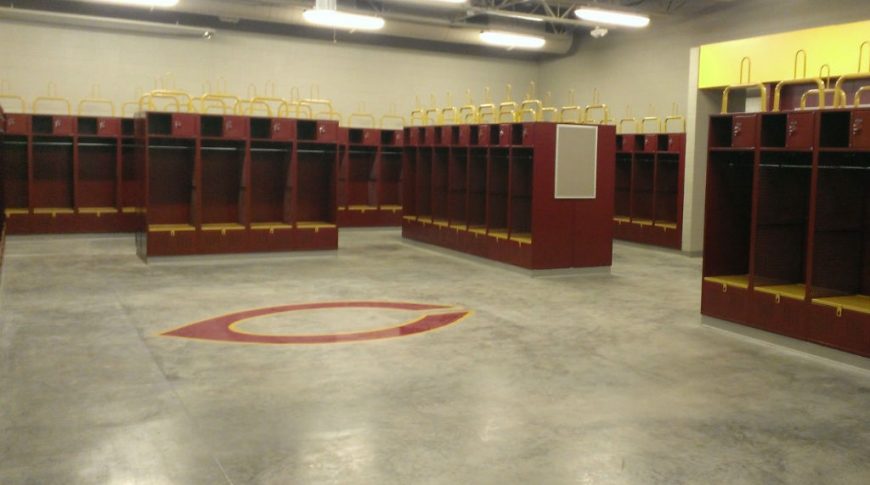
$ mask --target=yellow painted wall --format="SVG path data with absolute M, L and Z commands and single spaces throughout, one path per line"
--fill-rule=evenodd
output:
M 802 49 L 807 52 L 807 77 L 818 77 L 820 67 L 824 64 L 830 65 L 833 77 L 856 72 L 858 68 L 859 45 L 870 40 L 870 19 L 865 21 L 821 27 L 731 41 L 702 45 L 700 52 L 699 88 L 718 88 L 739 83 L 739 66 L 742 58 L 747 55 L 751 60 L 751 82 L 773 82 L 794 78 L 794 57 L 797 50 Z M 865 45 L 862 71 L 870 73 L 870 45 Z M 798 77 L 803 77 L 802 59 L 798 69 Z M 821 9 L 825 2 L 819 2 Z

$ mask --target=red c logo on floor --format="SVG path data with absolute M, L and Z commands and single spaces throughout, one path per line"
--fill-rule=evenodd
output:
M 249 310 L 223 315 L 194 323 L 160 334 L 166 336 L 225 342 L 268 344 L 317 344 L 362 341 L 374 340 L 412 335 L 442 328 L 457 322 L 470 315 L 471 311 L 452 306 L 395 302 L 365 301 L 344 301 L 277 306 Z M 417 311 L 421 313 L 420 317 L 391 327 L 347 333 L 299 335 L 276 335 L 247 333 L 236 330 L 234 326 L 243 321 L 281 313 L 326 309 L 355 308 Z

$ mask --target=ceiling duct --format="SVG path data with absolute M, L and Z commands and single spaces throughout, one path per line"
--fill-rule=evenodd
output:
M 387 21 L 384 27 L 375 33 L 357 31 L 353 35 L 368 36 L 382 36 L 481 47 L 480 34 L 484 27 L 459 20 L 452 20 L 444 15 L 431 14 L 427 15 L 404 12 L 361 10 L 341 8 L 344 12 L 367 15 L 376 13 Z M 203 0 L 182 0 L 171 11 L 181 13 L 242 21 L 248 21 L 305 27 L 309 27 L 303 17 L 303 12 L 314 7 L 314 1 L 301 4 L 296 2 Z M 529 22 L 528 28 L 510 27 L 512 32 L 543 37 L 546 41 L 545 46 L 535 52 L 546 54 L 566 54 L 571 49 L 574 37 L 571 32 L 560 34 L 547 33 L 535 22 Z M 94 0 L 65 0 L 72 3 L 100 3 Z M 456 8 L 456 12 L 465 13 L 466 8 Z M 462 5 L 442 4 L 451 7 L 463 7 Z

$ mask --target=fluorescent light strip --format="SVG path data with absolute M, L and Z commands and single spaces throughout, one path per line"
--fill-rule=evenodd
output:
M 593 8 L 581 7 L 574 12 L 577 17 L 583 20 L 604 24 L 638 28 L 645 27 L 650 24 L 650 19 L 646 16 Z
M 489 45 L 512 48 L 538 49 L 543 47 L 546 43 L 545 39 L 541 37 L 497 31 L 485 31 L 480 34 L 481 41 Z
M 385 23 L 383 18 L 373 16 L 354 14 L 325 9 L 311 9 L 303 12 L 303 18 L 310 23 L 319 26 L 352 30 L 378 30 L 384 27 Z

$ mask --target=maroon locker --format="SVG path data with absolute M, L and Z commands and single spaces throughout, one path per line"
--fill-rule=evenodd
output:
M 635 151 L 635 142 L 636 136 L 633 134 L 624 134 L 622 140 L 622 151 L 627 152 L 631 152 Z
M 647 152 L 653 152 L 657 151 L 658 145 L 658 134 L 645 134 L 643 140 L 644 142 L 642 151 Z
M 522 124 L 522 135 L 521 144 L 525 146 L 530 146 L 534 144 L 534 124 L 528 123 Z
M 111 137 L 120 136 L 121 132 L 121 118 L 98 118 L 97 123 L 97 135 Z
M 271 119 L 271 140 L 290 141 L 296 139 L 296 120 L 288 119 Z
M 756 145 L 756 139 L 757 115 L 737 115 L 733 117 L 732 134 L 732 141 L 731 146 L 737 148 L 754 148 Z
M 509 124 L 500 124 L 498 133 L 499 135 L 498 146 L 508 147 L 512 145 L 512 133 L 513 125 Z
M 419 141 L 421 145 L 433 145 L 435 140 L 435 132 L 436 128 L 433 126 L 428 126 L 421 129 L 421 137 Z
M 403 130 L 394 130 L 391 137 L 392 141 L 391 145 L 399 146 L 403 146 L 405 138 Z
M 870 110 L 856 110 L 852 113 L 851 134 L 851 148 L 870 148 Z
M 814 143 L 815 124 L 813 112 L 794 112 L 787 115 L 786 147 L 793 149 L 805 149 L 812 148 Z
M 362 144 L 370 146 L 376 146 L 380 144 L 380 130 L 371 128 L 367 128 L 362 130 Z
M 675 152 L 680 151 L 685 141 L 685 133 L 672 133 L 667 135 L 667 146 L 666 151 L 671 152 Z
M 404 128 L 407 133 L 406 139 L 409 146 L 415 146 L 419 145 L 419 131 L 415 126 L 410 128 Z
M 28 134 L 30 131 L 30 125 L 31 117 L 25 114 L 11 113 L 6 113 L 6 134 Z
M 436 140 L 436 144 L 440 146 L 448 146 L 452 144 L 452 126 L 439 126 L 441 127 L 436 127 L 436 129 L 438 136 Z
M 339 129 L 338 122 L 327 120 L 319 120 L 317 124 L 316 141 L 323 142 L 338 142 L 338 133 Z
M 249 123 L 248 118 L 240 116 L 223 116 L 223 128 L 222 132 L 224 138 L 237 139 L 243 139 L 247 138 Z
M 171 132 L 172 136 L 183 137 L 196 137 L 198 133 L 198 116 L 190 113 L 172 113 Z
M 491 132 L 492 134 L 491 125 L 477 125 L 476 127 L 478 130 L 478 145 L 483 146 L 487 146 L 491 144 Z
M 471 125 L 461 125 L 459 128 L 459 134 L 458 138 L 454 143 L 460 146 L 469 146 L 471 143 Z
M 59 135 L 71 135 L 75 133 L 76 127 L 76 118 L 72 116 L 52 116 L 52 134 Z

